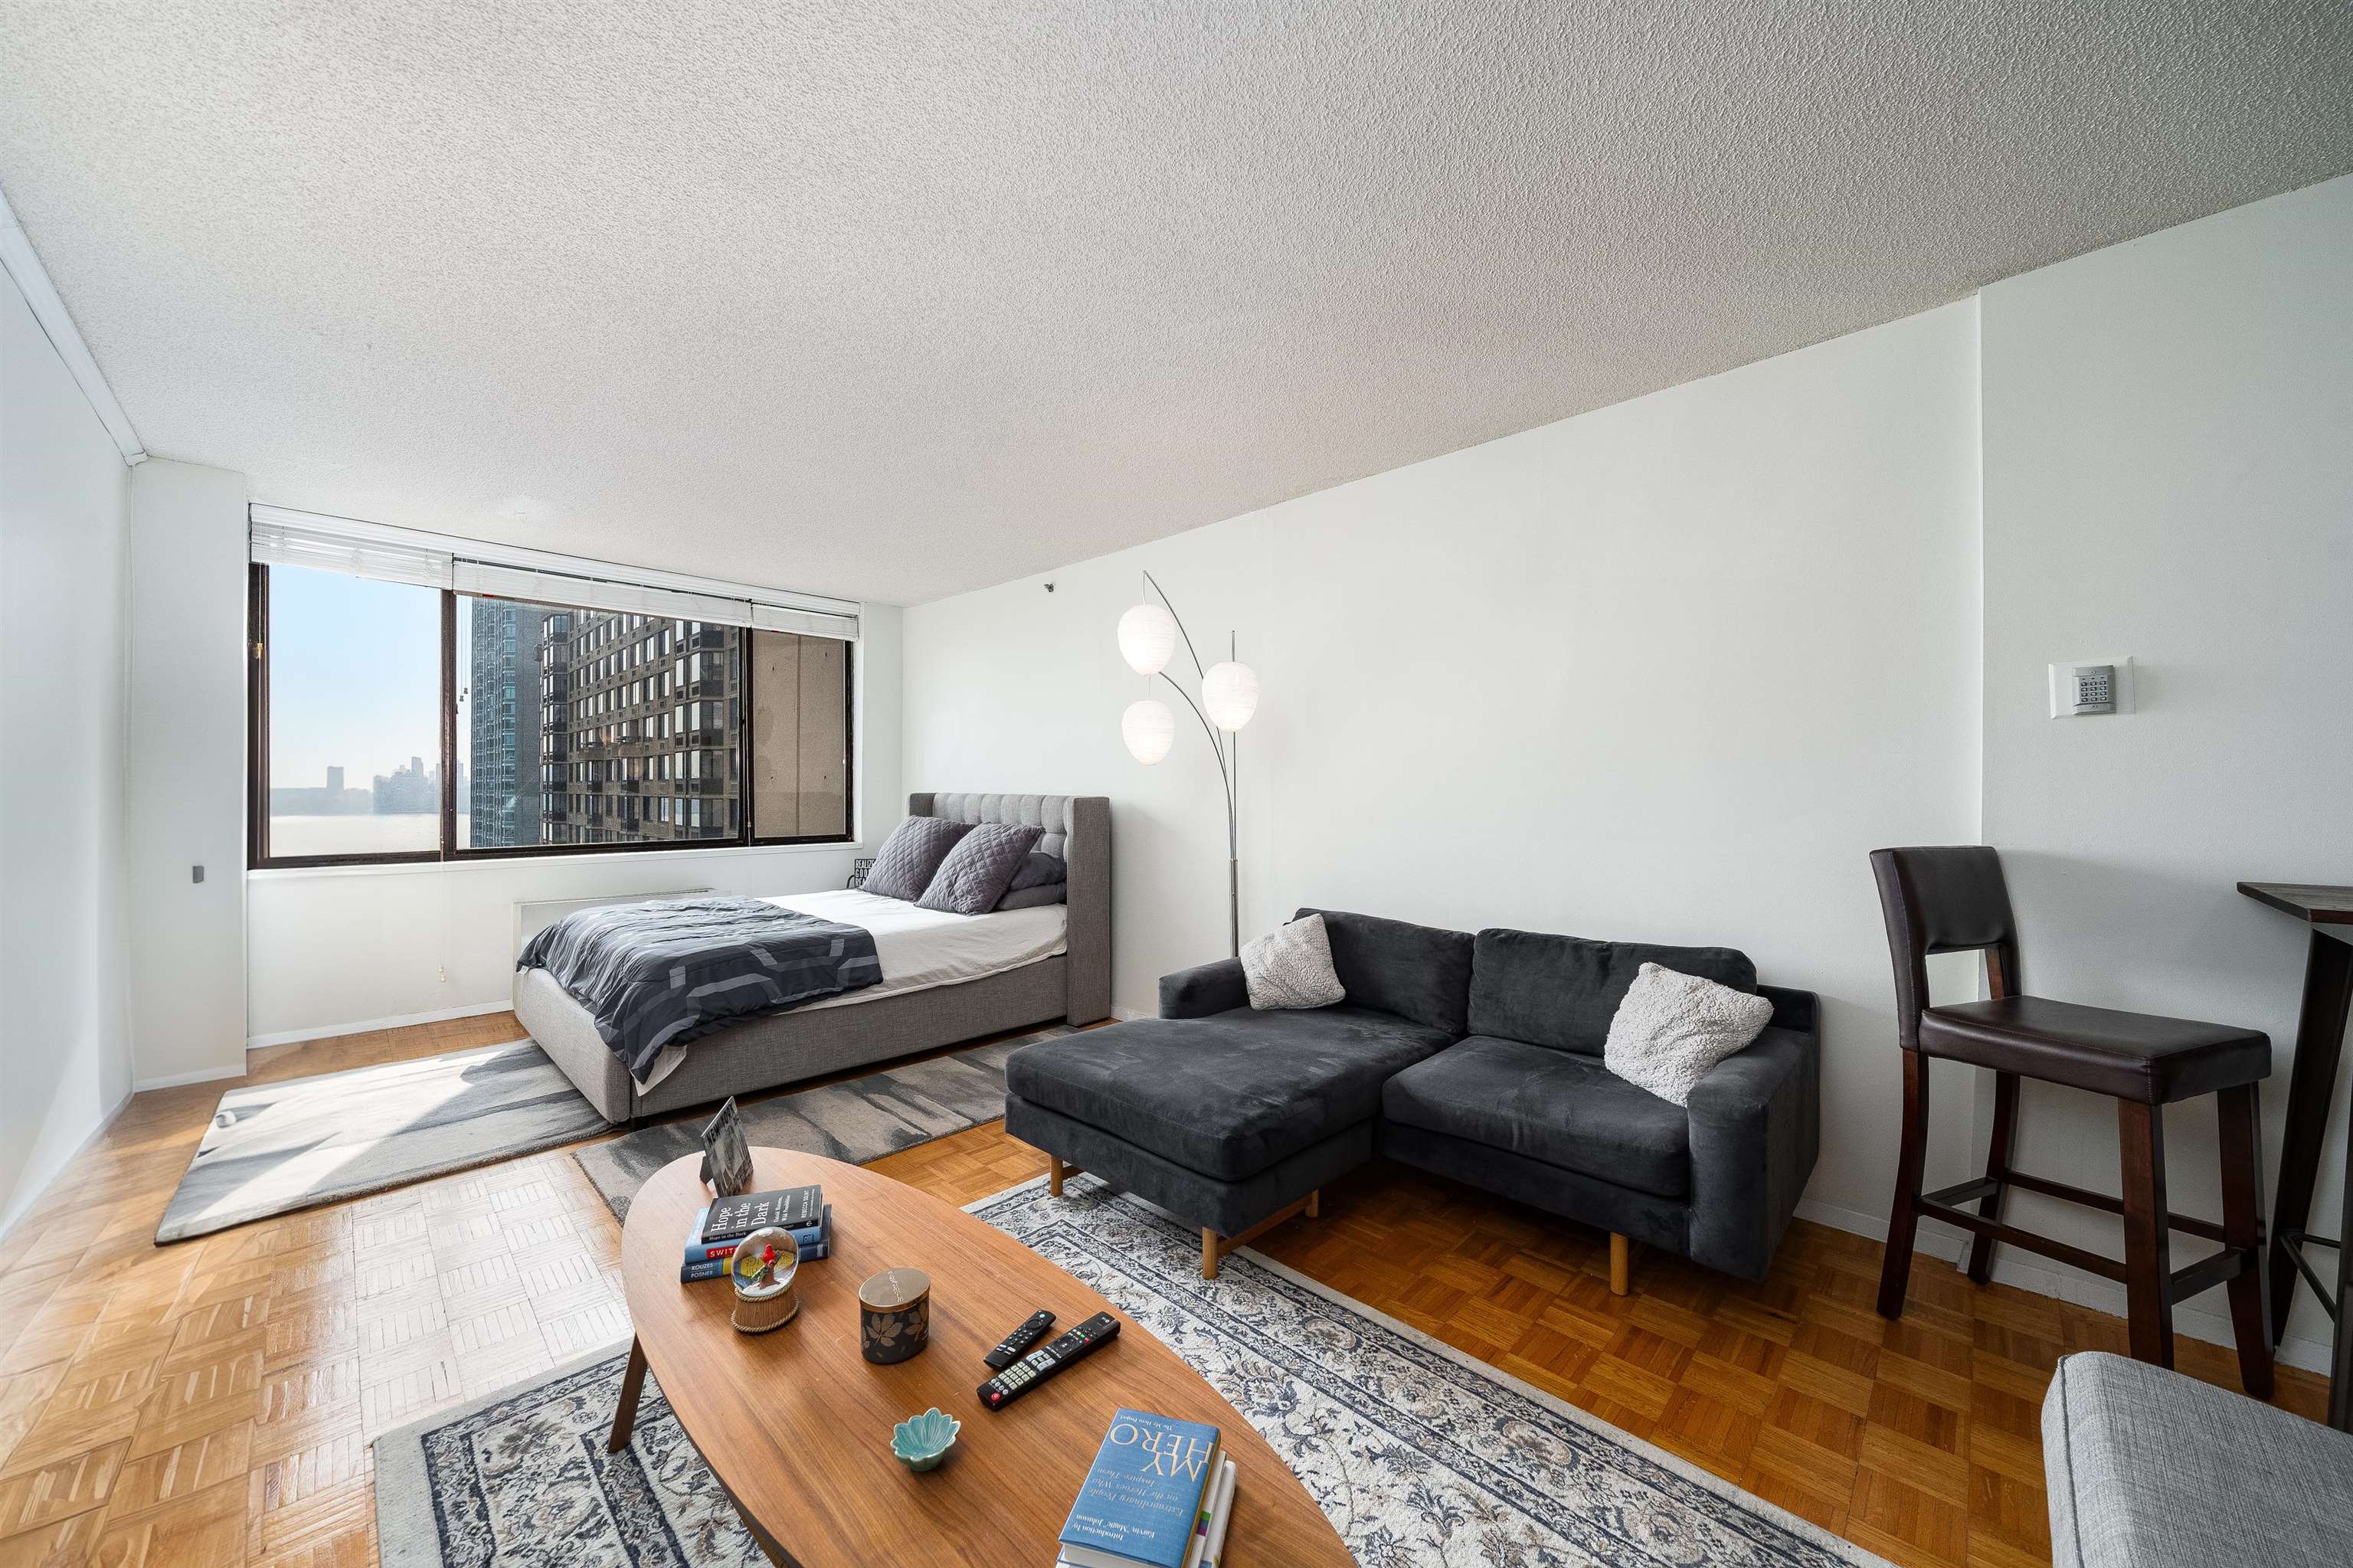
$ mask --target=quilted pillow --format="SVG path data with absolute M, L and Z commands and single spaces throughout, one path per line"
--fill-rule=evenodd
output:
M 1328 934 L 1322 914 L 1314 914 L 1286 924 L 1245 946 L 1240 956 L 1250 1007 L 1259 1010 L 1321 1008 L 1342 1001 L 1346 994 L 1334 967 Z
M 1611 1021 L 1605 1044 L 1604 1065 L 1609 1072 L 1676 1105 L 1684 1107 L 1696 1083 L 1715 1065 L 1752 1043 L 1771 1019 L 1774 1005 L 1768 998 L 1740 991 L 1716 982 L 1644 961 Z
M 988 911 L 1004 896 L 1014 874 L 1043 831 L 1039 826 L 986 823 L 976 825 L 951 848 L 918 902 L 918 907 L 976 916 Z
M 973 825 L 939 818 L 916 816 L 904 819 L 879 851 L 862 890 L 880 896 L 914 901 L 923 896 L 940 866 L 956 842 L 973 830 Z

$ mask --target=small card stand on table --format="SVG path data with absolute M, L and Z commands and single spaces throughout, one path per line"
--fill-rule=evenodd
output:
M 2306 923 L 2310 932 L 2295 1048 L 2289 1076 L 2288 1101 L 2269 1260 L 2270 1330 L 2275 1342 L 2284 1332 L 2300 1274 L 2334 1321 L 2328 1425 L 2341 1431 L 2353 1431 L 2353 1263 L 2340 1239 L 2314 1236 L 2306 1231 L 2332 1107 L 2349 1012 L 2353 1011 L 2353 886 L 2240 882 L 2238 892 Z M 2306 1254 L 2307 1247 L 2327 1247 L 2336 1253 L 2333 1289 Z M 2353 1160 L 2348 1160 L 2340 1228 L 2353 1228 Z

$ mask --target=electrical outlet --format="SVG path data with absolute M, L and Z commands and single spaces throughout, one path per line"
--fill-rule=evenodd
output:
M 446 966 L 437 967 L 437 979 L 438 982 L 444 984 L 448 983 L 448 978 Z

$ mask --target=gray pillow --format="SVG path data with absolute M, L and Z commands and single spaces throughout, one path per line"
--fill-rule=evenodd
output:
M 881 847 L 862 890 L 880 896 L 915 901 L 928 889 L 938 869 L 956 843 L 973 830 L 973 825 L 934 817 L 914 816 L 905 819 Z
M 1067 903 L 1067 883 L 1055 883 L 1049 885 L 1009 889 L 997 902 L 996 909 L 1008 910 L 1062 904 Z
M 1044 847 L 1040 846 L 1029 851 L 1008 885 L 1008 891 L 1017 891 L 1067 883 L 1067 862 L 1063 856 Z M 1049 835 L 1059 846 L 1063 835 Z
M 966 915 L 979 915 L 989 911 L 1007 892 L 1013 874 L 1043 832 L 1039 826 L 995 823 L 976 824 L 952 847 L 917 903 L 919 907 Z

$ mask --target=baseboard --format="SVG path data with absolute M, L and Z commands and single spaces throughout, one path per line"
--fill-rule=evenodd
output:
M 506 1011 L 512 1005 L 509 1001 L 499 1001 L 356 1022 L 342 1024 L 293 1030 L 249 1036 L 246 1044 L 248 1050 L 483 1015 Z
M 1997 1249 L 1993 1275 L 1995 1281 L 2119 1318 L 2126 1316 L 2126 1296 L 2123 1286 L 2068 1268 L 2049 1266 L 2013 1248 Z M 2174 1323 L 2176 1334 L 2229 1349 L 2235 1345 L 2234 1329 L 2225 1308 L 2193 1302 L 2174 1307 Z M 2330 1369 L 2331 1347 L 2327 1341 L 2291 1333 L 2274 1350 L 2280 1362 L 2327 1376 Z M 2218 1290 L 2215 1300 L 2224 1299 Z
M 133 1086 L 134 1093 L 244 1076 L 247 1069 L 242 1063 L 233 1066 L 202 1069 L 185 1073 L 136 1080 Z
M 4 1254 L 16 1228 L 38 1203 L 59 1176 L 69 1170 L 100 1140 L 129 1107 L 138 1089 L 134 1084 L 103 1117 L 95 1128 L 38 1183 L 37 1188 L 21 1198 L 0 1221 L 0 1254 Z
M 1882 1243 L 1887 1238 L 1887 1223 L 1884 1217 L 1813 1200 L 1802 1200 L 1795 1212 L 1798 1217 Z M 1965 1251 L 1969 1238 L 1963 1233 L 1933 1221 L 1923 1221 L 1915 1239 L 1915 1249 L 1948 1262 L 1958 1262 Z
M 2012 1246 L 1997 1249 L 1992 1277 L 1999 1283 L 2122 1319 L 2126 1313 L 2122 1286 L 2067 1268 L 2047 1266 Z M 1884 1217 L 1808 1199 L 1796 1211 L 1799 1217 L 1883 1243 L 1888 1233 Z M 2181 1336 L 2229 1349 L 2236 1339 L 2227 1312 L 2194 1303 L 2174 1308 L 2175 1331 Z M 2274 1351 L 2280 1362 L 2327 1376 L 2332 1348 L 2325 1341 L 2292 1333 Z M 1924 1220 L 1915 1249 L 1947 1262 L 1959 1263 L 1968 1239 L 1964 1233 Z
M 1156 1014 L 1128 1007 L 1113 1006 L 1111 1012 L 1114 1019 L 1121 1022 L 1126 1022 L 1156 1017 Z

